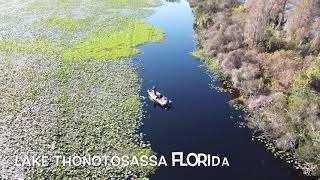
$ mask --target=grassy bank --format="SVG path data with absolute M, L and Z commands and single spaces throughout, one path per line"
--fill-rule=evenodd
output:
M 235 0 L 221 1 L 206 1 L 191 0 L 196 17 L 195 27 L 197 31 L 199 43 L 199 51 L 193 54 L 203 59 L 209 69 L 216 72 L 232 84 L 233 88 L 237 88 L 242 96 L 235 100 L 246 106 L 250 112 L 247 118 L 248 125 L 264 142 L 268 142 L 268 147 L 277 155 L 276 149 L 291 155 L 287 162 L 294 163 L 295 168 L 302 169 L 305 174 L 320 176 L 320 143 L 319 139 L 320 133 L 320 115 L 320 100 L 319 45 L 320 41 L 319 23 L 319 2 L 314 0 L 293 2 L 289 1 L 248 1 L 244 3 Z
M 17 0 L 0 5 L 0 19 L 4 22 L 0 26 L 0 80 L 2 85 L 0 89 L 1 104 L 0 142 L 0 178 L 54 179 L 94 178 L 109 178 L 124 179 L 130 177 L 134 179 L 147 177 L 155 169 L 151 167 L 126 166 L 110 167 L 93 167 L 56 166 L 52 163 L 47 167 L 29 167 L 23 168 L 14 166 L 14 156 L 22 157 L 26 155 L 48 156 L 59 155 L 66 156 L 121 155 L 137 156 L 154 154 L 149 145 L 142 141 L 142 135 L 136 131 L 141 124 L 142 111 L 139 94 L 140 86 L 139 78 L 128 57 L 141 52 L 135 46 L 151 42 L 159 42 L 164 39 L 164 34 L 156 28 L 144 23 L 141 19 L 151 14 L 152 10 L 143 8 L 161 5 L 154 1 L 136 0 L 78 1 L 74 0 L 45 2 L 41 1 L 26 2 Z

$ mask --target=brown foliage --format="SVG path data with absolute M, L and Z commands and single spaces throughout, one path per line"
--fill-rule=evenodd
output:
M 238 88 L 243 91 L 243 93 L 250 95 L 260 93 L 264 88 L 263 80 L 262 77 L 262 73 L 259 61 L 260 61 L 259 56 L 256 51 L 249 51 L 242 49 L 237 49 L 239 50 L 232 51 L 222 56 L 221 63 L 222 68 L 225 74 L 229 76 L 231 80 L 234 87 Z
M 263 64 L 265 75 L 266 76 L 270 78 L 272 83 L 270 88 L 274 91 L 280 91 L 286 93 L 290 92 L 291 85 L 292 85 L 294 81 L 297 77 L 300 71 L 304 66 L 304 62 L 302 61 L 302 57 L 298 54 L 292 51 L 277 51 L 277 52 L 270 54 L 264 54 L 263 59 Z
M 317 53 L 320 52 L 320 19 L 316 20 L 312 27 L 311 33 L 312 35 L 312 39 L 313 39 L 311 43 L 311 50 L 313 53 Z
M 230 80 L 233 86 L 239 89 L 244 103 L 252 110 L 248 122 L 248 127 L 262 131 L 267 138 L 274 142 L 278 148 L 285 150 L 295 150 L 296 159 L 303 161 L 302 169 L 309 174 L 320 175 L 320 161 L 319 157 L 320 147 L 320 115 L 319 111 L 320 105 L 320 75 L 319 70 L 309 75 L 300 75 L 308 69 L 320 69 L 314 60 L 320 51 L 320 0 L 248 0 L 242 5 L 230 1 L 214 0 L 191 0 L 202 5 L 195 11 L 207 15 L 198 27 L 200 45 L 209 62 L 210 58 L 218 59 L 223 74 Z M 297 89 L 295 84 L 302 84 Z
M 243 30 L 241 24 L 238 23 L 240 22 L 234 22 L 230 17 L 231 14 L 228 12 L 220 12 L 215 15 L 215 24 L 199 33 L 199 38 L 201 45 L 207 54 L 212 57 L 216 56 L 220 53 L 224 53 L 238 49 L 244 47 L 244 43 Z
M 224 11 L 225 9 L 229 9 L 238 5 L 239 5 L 239 1 L 235 0 L 213 0 L 206 1 L 194 0 L 190 0 L 190 2 L 191 6 L 196 7 L 197 13 L 197 14 L 201 13 L 202 14 L 214 14 L 218 12 Z
M 320 4 L 319 0 L 301 0 L 303 1 L 299 1 L 295 4 L 296 8 L 291 12 L 289 16 L 288 27 L 288 31 L 287 31 L 289 39 L 292 39 L 296 41 L 300 45 L 308 41 L 308 38 L 311 38 L 312 26 L 314 22 L 314 21 L 319 15 Z
M 248 9 L 248 14 L 249 14 L 246 19 L 245 31 L 245 35 L 246 41 L 251 48 L 257 46 L 265 37 L 268 26 L 277 27 L 278 27 L 284 23 L 285 19 L 285 9 L 287 2 L 287 0 L 251 0 L 247 2 L 249 8 Z

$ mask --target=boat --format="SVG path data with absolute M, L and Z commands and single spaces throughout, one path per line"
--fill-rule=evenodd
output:
M 156 91 L 155 93 L 154 90 L 147 90 L 149 95 L 150 99 L 155 102 L 164 107 L 167 106 L 168 106 L 173 102 L 166 97 L 162 95 L 161 94 L 161 93 Z

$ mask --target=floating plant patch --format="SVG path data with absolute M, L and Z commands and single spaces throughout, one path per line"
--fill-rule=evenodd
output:
M 136 46 L 149 42 L 161 42 L 164 38 L 164 34 L 158 29 L 141 21 L 128 21 L 126 26 L 120 31 L 114 30 L 110 30 L 103 32 L 95 33 L 91 35 L 86 39 L 78 43 L 73 47 L 65 51 L 64 56 L 66 60 L 82 60 L 91 59 L 96 60 L 115 59 L 119 58 L 126 57 L 140 53 L 140 50 L 137 49 Z

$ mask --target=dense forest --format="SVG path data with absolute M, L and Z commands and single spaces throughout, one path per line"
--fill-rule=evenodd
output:
M 198 33 L 199 49 L 195 54 L 205 61 L 208 67 L 218 72 L 231 83 L 234 88 L 239 89 L 241 96 L 235 100 L 244 104 L 250 112 L 247 118 L 248 126 L 274 144 L 280 150 L 290 152 L 297 163 L 296 167 L 303 170 L 304 174 L 320 176 L 320 59 L 319 55 L 320 49 L 320 0 L 250 0 L 246 1 L 230 0 L 191 0 L 191 4 L 194 10 L 196 17 L 195 27 Z

